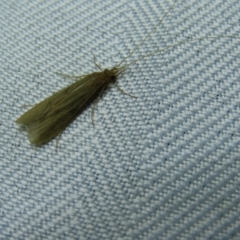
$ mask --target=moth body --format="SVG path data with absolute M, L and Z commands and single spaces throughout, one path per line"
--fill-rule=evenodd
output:
M 111 69 L 106 69 L 100 72 L 94 72 L 87 75 L 76 77 L 77 80 L 74 83 L 55 93 L 51 96 L 36 105 L 21 116 L 15 121 L 19 124 L 24 127 L 28 134 L 28 138 L 31 144 L 39 146 L 47 142 L 61 133 L 91 102 L 97 99 L 108 86 L 116 81 L 118 75 L 124 71 L 124 67 L 114 67 Z

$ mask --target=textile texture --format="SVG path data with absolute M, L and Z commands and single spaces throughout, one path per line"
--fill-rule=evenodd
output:
M 114 87 L 110 87 L 96 104 L 94 114 L 95 127 L 91 121 L 91 107 L 87 108 L 60 136 L 56 147 L 57 138 L 39 148 L 30 145 L 25 132 L 20 130 L 14 121 L 32 106 L 64 87 L 72 83 L 74 79 L 60 77 L 56 72 L 72 75 L 81 75 L 99 71 L 92 60 L 95 54 L 97 63 L 104 69 L 113 67 L 126 57 L 156 25 L 173 4 L 172 0 L 146 0 L 142 1 L 128 0 L 90 0 L 84 1 L 54 0 L 32 1 L 2 0 L 0 4 L 0 72 L 1 109 L 0 129 L 0 239 L 209 239 L 240 239 L 240 57 L 240 38 L 233 38 L 228 36 L 240 36 L 240 0 L 179 0 L 174 7 L 146 40 L 123 64 L 127 65 L 135 60 L 118 79 L 118 87 L 138 98 L 129 97 Z M 222 36 L 217 38 L 199 39 L 205 36 Z

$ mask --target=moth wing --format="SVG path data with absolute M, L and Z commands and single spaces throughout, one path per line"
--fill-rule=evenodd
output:
M 29 110 L 19 117 L 15 122 L 21 125 L 27 125 L 35 121 L 37 121 L 44 117 L 51 109 L 52 105 L 56 104 L 57 99 L 62 95 L 67 92 L 71 93 L 71 89 L 77 84 L 79 84 L 82 79 L 84 79 L 84 76 L 80 76 L 78 80 L 78 81 L 55 93 L 49 97 L 37 104 Z
M 65 112 L 65 115 L 57 114 L 59 115 L 52 116 L 45 118 L 40 121 L 35 121 L 32 123 L 28 125 L 27 130 L 28 134 L 28 138 L 32 145 L 33 144 L 39 146 L 47 142 L 58 135 L 76 118 L 77 114 L 77 109 L 75 114 L 71 114 L 70 116 L 69 112 Z
M 41 145 L 47 142 L 59 134 L 73 121 L 89 102 L 92 98 L 96 98 L 101 90 L 105 87 L 102 81 L 98 81 L 98 73 L 92 73 L 80 79 L 74 83 L 67 87 L 54 94 L 38 104 L 18 118 L 16 122 L 26 127 L 28 134 L 29 141 L 33 144 L 37 145 Z

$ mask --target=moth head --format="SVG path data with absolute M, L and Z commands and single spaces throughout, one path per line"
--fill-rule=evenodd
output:
M 108 79 L 110 80 L 108 81 L 114 82 L 115 81 L 117 76 L 117 71 L 116 73 L 115 69 L 112 69 L 108 70 L 110 69 L 105 69 L 104 72 L 104 76 Z

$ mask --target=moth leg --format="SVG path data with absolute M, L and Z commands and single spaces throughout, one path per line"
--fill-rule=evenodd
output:
M 91 118 L 93 126 L 95 126 L 94 121 L 94 111 L 95 107 L 101 96 L 104 89 L 104 87 L 103 87 L 100 92 L 97 98 L 94 100 L 91 111 Z
M 57 136 L 55 148 L 56 153 L 57 151 L 58 145 L 62 132 L 60 132 Z
M 93 103 L 91 111 L 91 119 L 93 126 L 95 126 L 94 121 L 94 111 L 95 107 L 97 100 L 96 102 L 97 98 Z
M 34 105 L 29 104 L 25 104 L 20 107 L 24 108 L 33 107 Z
M 104 70 L 100 67 L 101 66 L 96 63 L 96 57 L 97 56 L 93 55 L 93 60 L 96 67 L 98 68 L 102 71 Z
M 133 98 L 137 98 L 137 97 L 126 92 L 122 89 L 115 83 L 116 84 L 111 85 L 115 87 L 122 93 Z
M 59 72 L 55 72 L 55 74 L 59 75 L 59 76 L 67 78 L 71 78 L 76 79 L 80 77 L 78 76 L 73 76 L 65 74 Z

